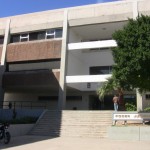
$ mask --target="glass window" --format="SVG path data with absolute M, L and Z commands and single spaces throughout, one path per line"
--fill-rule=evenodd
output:
M 46 38 L 49 39 L 53 39 L 54 37 L 54 35 L 47 35 Z
M 90 67 L 90 75 L 94 75 L 103 74 L 111 74 L 112 70 L 112 66 L 97 66 L 93 67 Z
M 146 96 L 145 94 L 146 100 L 150 100 L 150 94 L 146 94 Z
M 56 29 L 55 32 L 55 38 L 61 38 L 62 36 L 62 29 Z
M 29 41 L 37 40 L 38 38 L 38 32 L 32 32 L 34 33 L 30 33 L 29 36 Z
M 45 38 L 46 31 L 45 33 L 45 31 L 42 31 L 38 32 L 38 40 L 46 39 Z
M 54 29 L 50 29 L 45 32 L 47 33 L 45 34 L 50 35 L 55 33 L 55 30 Z
M 39 32 L 34 32 L 29 34 L 29 40 L 31 41 L 36 40 L 40 40 L 45 39 L 45 36 L 46 32 L 45 31 L 41 31 Z
M 22 42 L 30 40 L 29 39 L 29 34 L 27 33 L 23 34 L 20 35 L 20 41 Z
M 4 40 L 4 37 L 2 36 L 0 36 L 0 44 L 3 44 Z
M 12 35 L 11 38 L 10 42 L 13 43 L 21 41 L 20 40 L 20 35 Z
M 55 38 L 55 30 L 53 29 L 49 29 L 51 30 L 47 30 L 46 33 L 46 39 L 50 39 Z

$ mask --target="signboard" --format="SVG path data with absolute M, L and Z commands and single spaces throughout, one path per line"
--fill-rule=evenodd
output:
M 140 121 L 146 120 L 150 120 L 150 113 L 140 113 L 136 112 L 138 113 L 134 113 L 130 112 L 132 113 L 128 112 L 114 112 L 113 115 L 113 120 L 125 120 L 123 121 L 128 120 L 133 120 L 131 121 L 135 120 Z

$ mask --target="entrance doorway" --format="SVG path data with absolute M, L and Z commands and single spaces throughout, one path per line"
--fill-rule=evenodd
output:
M 105 96 L 103 101 L 100 101 L 97 95 L 90 95 L 89 98 L 89 110 L 113 110 L 113 104 L 112 100 L 113 96 Z

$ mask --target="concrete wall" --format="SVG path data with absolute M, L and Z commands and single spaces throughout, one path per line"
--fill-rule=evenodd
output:
M 0 18 L 0 29 L 4 29 L 5 27 L 5 23 L 8 18 L 12 19 L 11 20 L 11 24 L 10 26 L 11 30 L 11 33 L 15 33 L 24 32 L 35 30 L 40 30 L 50 28 L 62 27 L 63 23 L 63 14 L 64 10 L 62 9 L 58 10 L 55 10 L 40 12 L 28 14 L 21 15 L 9 17 L 7 18 Z
M 109 22 L 119 21 L 126 20 L 133 17 L 133 15 L 132 10 L 133 12 L 132 2 L 130 2 L 124 1 L 126 2 L 119 1 L 121 2 L 106 3 L 93 5 L 89 5 L 84 7 L 77 7 L 70 9 L 69 10 L 68 16 L 69 20 L 69 25 L 71 26 L 82 25 L 89 24 Z
M 76 109 L 78 110 L 82 110 L 83 109 L 82 104 L 82 100 L 67 100 L 66 105 L 66 110 L 73 110 L 74 107 L 78 108 Z
M 60 67 L 60 61 L 57 61 L 53 62 L 46 62 L 32 63 L 18 64 L 9 64 L 9 71 L 15 71 L 28 70 L 32 70 L 45 69 L 49 69 L 49 70 L 53 69 L 53 72 L 55 70 L 59 71 Z
M 144 0 L 146 1 L 140 1 L 138 2 L 138 6 L 139 14 L 148 15 L 150 15 L 150 1 L 148 0 Z
M 36 60 L 53 59 L 59 58 L 60 60 L 61 54 L 61 40 L 41 40 L 39 41 L 29 42 L 25 42 L 9 44 L 7 47 L 7 54 L 6 58 L 7 62 L 27 61 Z
M 143 107 L 142 105 L 143 109 L 144 109 L 148 107 L 150 107 L 150 99 L 146 99 L 146 94 L 150 94 L 150 92 L 146 92 L 146 93 L 142 95 L 142 101 Z
M 144 127 L 140 126 L 141 127 L 137 126 L 131 126 L 133 127 L 129 126 L 131 127 L 127 126 L 129 127 L 109 127 L 108 130 L 108 135 L 109 139 L 118 140 L 124 140 L 137 141 L 141 141 L 145 140 L 150 141 L 150 127 L 142 126 Z
M 73 52 L 68 51 L 68 61 L 67 65 L 68 69 L 67 70 L 67 76 L 72 75 L 89 75 L 89 67 L 92 66 L 112 66 L 114 62 L 113 61 L 112 53 L 111 50 L 107 50 L 103 51 L 103 50 L 96 51 L 82 50 L 76 50 Z
M 98 50 L 100 51 L 97 51 L 93 52 L 95 51 L 87 52 L 85 50 L 85 53 L 83 53 L 83 60 L 87 63 L 89 67 L 92 66 L 112 66 L 114 63 L 113 59 L 112 52 L 111 50 Z
M 133 6 L 132 2 L 128 1 L 121 1 L 117 2 L 105 3 L 91 5 L 75 7 L 71 8 L 66 8 L 70 11 L 68 11 L 69 24 L 70 26 L 90 24 L 99 23 L 119 21 L 126 20 L 133 17 Z M 3 30 L 5 27 L 6 21 L 9 17 L 11 20 L 10 29 L 11 27 L 11 33 L 14 33 L 25 32 L 33 30 L 38 30 L 50 28 L 61 27 L 63 26 L 63 16 L 65 9 L 56 9 L 58 10 L 53 10 L 40 12 L 15 16 L 11 16 L 6 18 L 0 18 L 0 30 Z M 144 7 L 145 4 L 139 4 Z
M 56 95 L 51 95 L 56 93 L 52 92 L 46 93 L 35 92 L 32 92 L 31 90 L 31 93 L 23 92 L 25 93 L 18 93 L 12 92 L 14 93 L 5 92 L 4 100 L 4 104 L 8 104 L 8 101 L 12 102 L 13 105 L 15 100 L 20 102 L 16 102 L 16 108 L 21 108 L 21 107 L 25 109 L 30 108 L 28 109 L 35 108 L 33 109 L 37 108 L 36 109 L 38 108 L 45 109 L 45 108 L 54 110 L 55 109 L 57 108 L 57 100 L 41 101 L 38 100 L 38 97 L 41 96 L 57 96 L 58 94 L 57 92 Z M 7 105 L 6 107 L 8 108 Z
M 34 124 L 17 124 L 19 125 L 15 124 L 17 125 L 10 125 L 9 130 L 8 128 L 9 133 L 10 131 L 11 137 L 22 136 L 23 136 L 29 133 L 29 131 L 33 128 Z
M 42 114 L 43 110 L 44 109 L 15 109 L 16 111 L 16 115 L 17 113 L 16 117 L 17 119 L 25 117 L 38 117 Z M 12 120 L 13 118 L 13 107 L 12 109 L 8 109 L 8 106 L 7 109 L 0 109 L 0 114 L 1 118 L 0 119 L 5 120 Z
M 78 53 L 74 52 L 76 53 L 72 52 L 68 52 L 68 56 L 67 71 L 67 75 L 79 75 L 79 74 L 81 75 L 88 74 L 88 66 L 84 61 L 83 56 L 82 58 L 83 54 L 80 52 L 82 51 L 78 51 Z
M 44 106 L 46 106 L 46 109 L 55 110 L 56 110 L 58 103 L 58 101 L 56 100 L 43 101 L 39 101 L 38 98 L 40 96 L 58 96 L 56 95 L 51 95 L 55 93 L 54 92 L 44 93 L 45 94 L 41 93 L 17 93 L 13 92 L 15 93 L 10 93 L 6 92 L 5 95 L 4 99 L 4 103 L 6 106 L 4 107 L 8 109 L 8 101 L 12 102 L 12 103 L 14 107 L 14 101 L 18 101 L 20 102 L 16 102 L 16 108 L 21 108 L 21 104 L 23 109 L 29 109 L 27 108 L 31 109 L 31 108 L 35 109 L 39 108 L 40 109 L 45 109 Z M 82 111 L 83 107 L 82 100 L 67 100 L 66 107 L 67 110 L 71 110 L 74 108 L 72 107 L 77 107 L 77 109 L 81 109 Z M 31 103 L 32 101 L 32 105 L 31 107 Z M 25 102 L 26 101 L 28 102 Z
M 80 35 L 76 34 L 71 28 L 69 31 L 69 43 L 70 43 L 74 42 L 72 43 L 81 42 L 82 39 Z

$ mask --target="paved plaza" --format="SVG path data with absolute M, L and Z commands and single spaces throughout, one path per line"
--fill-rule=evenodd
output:
M 20 137 L 12 137 L 11 142 L 7 145 L 4 144 L 3 141 L 0 141 L 0 150 L 150 150 L 150 141 L 118 141 L 102 139 L 94 138 L 68 138 L 64 137 L 52 138 L 41 136 L 22 136 Z

